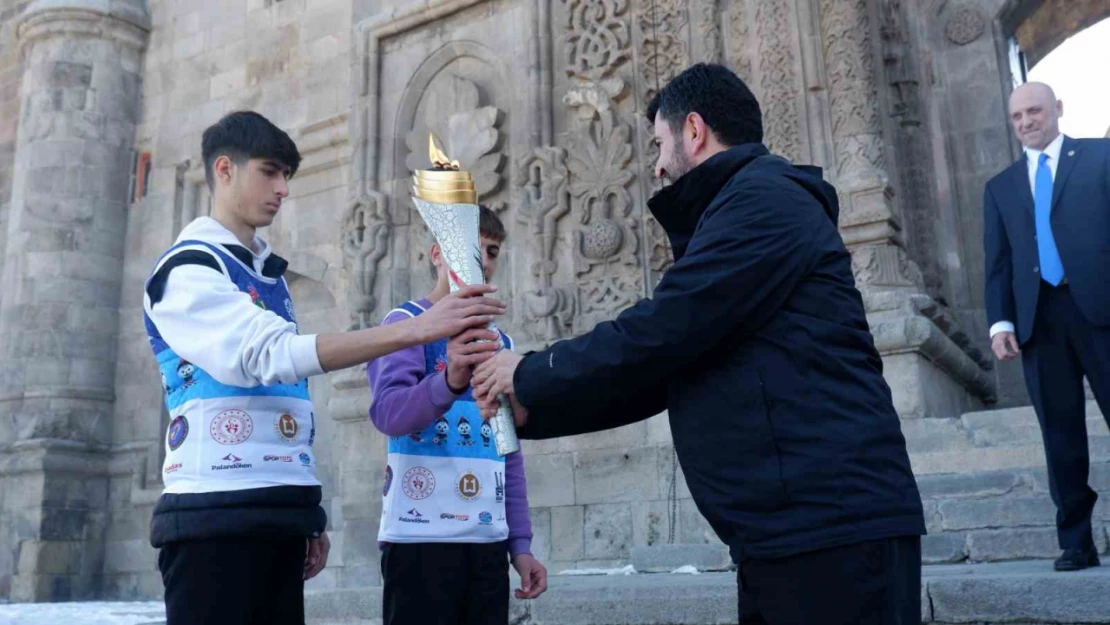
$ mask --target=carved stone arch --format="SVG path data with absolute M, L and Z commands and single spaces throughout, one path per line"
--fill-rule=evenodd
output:
M 492 69 L 501 88 L 510 84 L 509 70 L 501 59 L 487 46 L 475 41 L 454 41 L 445 44 L 427 57 L 413 74 L 402 97 L 395 120 L 393 136 L 398 138 L 394 145 L 393 174 L 396 184 L 395 194 L 407 197 L 409 170 L 405 161 L 411 147 L 401 140 L 416 126 L 420 105 L 427 91 L 436 79 L 453 64 L 465 58 L 474 59 Z M 506 125 L 504 117 L 510 116 L 510 111 L 498 111 L 497 125 Z M 498 148 L 509 145 L 508 137 L 503 137 L 498 140 Z M 441 141 L 445 141 L 445 137 L 438 137 Z M 452 159 L 456 157 L 448 152 Z

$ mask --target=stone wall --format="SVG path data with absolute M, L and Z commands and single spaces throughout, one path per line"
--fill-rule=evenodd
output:
M 20 92 L 23 70 L 15 29 L 15 19 L 31 0 L 3 0 L 0 4 L 0 259 L 2 259 L 7 239 L 8 218 L 12 188 L 15 149 L 20 111 Z M 5 545 L 0 550 L 0 598 L 9 596 L 18 552 L 15 547 L 16 539 L 12 532 L 13 522 L 3 511 L 4 506 L 0 505 L 0 545 Z M 0 302 L 5 294 L 0 293 Z M 0 446 L 4 439 L 0 436 Z M 4 267 L 0 263 L 0 272 Z

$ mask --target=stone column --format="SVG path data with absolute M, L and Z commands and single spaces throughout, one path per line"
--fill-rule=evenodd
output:
M 12 601 L 32 601 L 88 597 L 95 593 L 103 558 L 103 530 L 108 492 L 107 467 L 113 410 L 116 347 L 133 138 L 139 115 L 142 59 L 150 24 L 143 0 L 37 0 L 28 6 L 16 25 L 25 65 L 7 244 L 4 254 L 0 327 L 0 492 L 0 592 L 9 581 Z
M 896 407 L 903 419 L 918 417 L 957 417 L 964 411 L 994 400 L 994 387 L 985 370 L 990 364 L 949 316 L 946 309 L 926 294 L 920 270 L 907 256 L 903 243 L 899 213 L 890 173 L 896 167 L 887 152 L 880 115 L 881 106 L 876 71 L 878 27 L 869 10 L 869 0 L 818 0 L 821 48 L 829 112 L 828 131 L 833 141 L 828 176 L 840 193 L 840 231 L 852 254 L 856 282 L 863 294 L 871 328 L 884 362 L 885 374 L 893 390 Z

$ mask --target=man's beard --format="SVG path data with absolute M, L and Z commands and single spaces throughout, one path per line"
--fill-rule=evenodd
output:
M 672 184 L 692 169 L 693 169 L 693 164 L 686 155 L 685 153 L 679 150 L 673 154 L 670 166 L 663 168 L 666 173 L 665 180 L 666 185 Z

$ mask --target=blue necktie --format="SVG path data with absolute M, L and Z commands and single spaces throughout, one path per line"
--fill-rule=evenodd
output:
M 1064 277 L 1064 270 L 1053 235 L 1050 222 L 1050 218 L 1053 190 L 1053 180 L 1050 168 L 1047 163 L 1048 156 L 1042 152 L 1039 158 L 1038 166 L 1035 177 L 1034 201 L 1035 207 L 1035 218 L 1041 276 L 1045 281 L 1054 286 L 1058 285 Z

